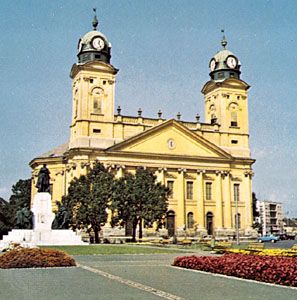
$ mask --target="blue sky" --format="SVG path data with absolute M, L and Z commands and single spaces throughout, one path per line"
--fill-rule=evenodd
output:
M 116 106 L 121 105 L 123 114 L 135 116 L 138 108 L 142 108 L 144 116 L 154 117 L 161 108 L 165 118 L 173 118 L 180 110 L 183 120 L 193 120 L 198 111 L 203 116 L 203 98 L 200 90 L 209 77 L 208 63 L 212 56 L 220 49 L 221 29 L 225 29 L 229 49 L 239 58 L 242 64 L 242 79 L 251 85 L 249 94 L 250 140 L 253 158 L 255 158 L 253 188 L 259 198 L 283 202 L 287 214 L 297 217 L 297 137 L 296 133 L 297 89 L 296 65 L 297 59 L 297 35 L 296 26 L 297 2 L 293 0 L 281 1 L 231 1 L 152 0 L 76 1 L 21 1 L 1 0 L 0 5 L 0 68 L 1 72 L 0 89 L 0 196 L 9 199 L 11 186 L 19 179 L 30 178 L 29 160 L 68 140 L 71 115 L 71 82 L 69 75 L 72 64 L 76 62 L 76 49 L 79 38 L 91 29 L 92 8 L 97 7 L 100 31 L 104 33 L 112 44 L 112 64 L 120 70 L 117 78 L 116 95 Z

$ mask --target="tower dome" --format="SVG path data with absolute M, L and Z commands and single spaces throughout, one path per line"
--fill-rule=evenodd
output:
M 236 56 L 230 51 L 226 49 L 227 43 L 227 41 L 224 34 L 224 30 L 222 30 L 223 36 L 222 41 L 221 39 L 221 44 L 223 47 L 223 49 L 216 53 L 212 59 L 210 60 L 209 65 L 211 71 L 209 75 L 210 75 L 212 80 L 217 81 L 223 81 L 228 78 L 235 78 L 240 79 L 240 62 Z
M 92 61 L 97 60 L 103 61 L 110 64 L 111 52 L 111 45 L 105 35 L 99 31 L 97 31 L 98 22 L 96 14 L 96 9 L 94 9 L 95 15 L 94 13 L 94 18 L 92 23 L 93 29 L 85 34 L 80 40 L 79 38 L 78 47 L 78 62 L 81 64 Z

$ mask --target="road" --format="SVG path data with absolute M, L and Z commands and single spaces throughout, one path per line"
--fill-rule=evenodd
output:
M 266 300 L 293 300 L 297 299 L 297 289 L 269 285 L 248 281 L 208 274 L 172 267 L 171 263 L 177 255 L 171 254 L 159 254 L 157 255 L 102 255 L 76 256 L 75 258 L 79 265 L 78 268 L 27 269 L 17 270 L 0 270 L 0 299 L 19 300 L 48 300 L 62 299 L 81 300 L 98 299 L 102 300 L 121 299 L 149 300 L 154 299 L 187 300 L 211 300 L 224 299 L 237 300 L 241 299 Z

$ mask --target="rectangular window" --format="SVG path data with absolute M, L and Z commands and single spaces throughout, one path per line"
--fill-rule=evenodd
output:
M 212 183 L 207 182 L 206 185 L 206 200 L 211 200 L 212 198 Z
M 94 97 L 93 104 L 93 112 L 96 113 L 101 114 L 102 111 L 101 106 L 101 99 L 98 97 Z
M 189 181 L 187 183 L 186 189 L 187 187 L 186 194 L 186 199 L 193 199 L 193 182 Z
M 173 198 L 173 193 L 174 185 L 174 181 L 167 181 L 167 186 L 169 190 L 169 195 L 168 196 L 169 198 Z
M 238 184 L 234 184 L 234 200 L 235 202 L 239 202 L 240 200 L 240 188 L 239 190 L 240 185 Z

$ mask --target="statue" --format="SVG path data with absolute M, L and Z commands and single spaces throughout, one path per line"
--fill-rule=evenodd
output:
M 70 222 L 71 220 L 69 211 L 63 206 L 64 205 L 60 206 L 58 211 L 56 214 L 56 216 L 52 226 L 53 229 L 68 229 L 70 224 Z
M 37 185 L 36 183 L 36 188 L 38 188 L 38 192 L 50 192 L 50 173 L 47 167 L 46 168 L 46 164 L 43 164 L 43 166 L 40 170 L 38 176 Z
M 32 229 L 32 225 L 33 213 L 29 210 L 27 205 L 26 205 L 21 209 L 19 209 L 16 213 L 16 227 L 20 229 Z

